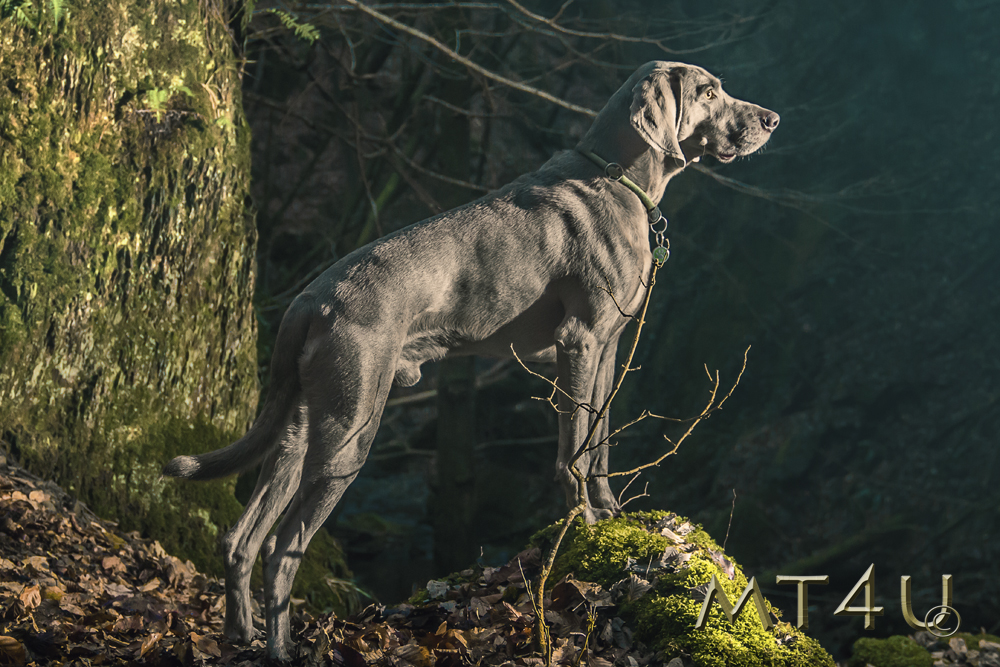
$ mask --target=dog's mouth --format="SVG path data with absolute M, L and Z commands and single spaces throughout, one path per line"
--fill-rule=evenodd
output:
M 720 163 L 729 163 L 733 161 L 736 157 L 736 153 L 718 152 L 716 156 Z

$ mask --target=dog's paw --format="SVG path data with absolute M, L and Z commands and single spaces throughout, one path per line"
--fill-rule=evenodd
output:
M 239 645 L 249 645 L 255 640 L 260 639 L 264 639 L 265 635 L 263 630 L 251 626 L 250 628 L 228 629 L 224 630 L 224 635 L 231 643 Z
M 590 507 L 582 514 L 587 524 L 590 525 L 602 520 L 612 518 L 616 515 L 614 511 L 607 509 Z

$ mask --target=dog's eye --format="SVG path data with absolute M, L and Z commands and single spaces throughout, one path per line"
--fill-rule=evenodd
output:
M 714 90 L 710 88 L 706 92 L 705 97 L 706 95 L 706 99 L 711 100 L 715 98 L 716 94 Z

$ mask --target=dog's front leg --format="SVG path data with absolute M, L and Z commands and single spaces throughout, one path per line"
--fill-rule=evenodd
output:
M 582 502 L 585 507 L 583 515 L 587 523 L 594 523 L 597 518 L 590 503 L 586 484 L 581 485 L 570 469 L 571 462 L 576 470 L 587 476 L 590 468 L 590 454 L 586 451 L 573 461 L 584 442 L 588 431 L 590 410 L 595 410 L 600 408 L 589 403 L 593 395 L 594 383 L 601 349 L 592 331 L 580 319 L 569 315 L 556 331 L 557 368 L 559 439 L 557 466 L 557 479 L 563 487 L 569 507 L 574 507 Z
M 616 514 L 621 510 L 609 486 L 607 474 L 608 470 L 609 447 L 606 441 L 609 431 L 610 411 L 606 411 L 595 433 L 592 445 L 597 447 L 591 452 L 589 472 L 591 480 L 588 485 L 589 497 L 594 507 L 608 512 L 596 511 L 597 515 Z M 600 410 L 610 394 L 614 381 L 617 344 L 617 336 L 602 351 L 596 374 L 592 403 L 595 408 Z M 591 424 L 597 415 L 591 415 Z

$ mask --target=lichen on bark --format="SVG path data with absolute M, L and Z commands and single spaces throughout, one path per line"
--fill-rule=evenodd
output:
M 252 304 L 256 234 L 249 204 L 249 132 L 239 100 L 240 66 L 228 26 L 228 9 L 215 0 L 93 0 L 75 3 L 56 20 L 48 3 L 27 7 L 39 20 L 28 26 L 12 15 L 0 18 L 0 438 L 26 467 L 63 485 L 104 516 L 157 537 L 168 548 L 205 566 L 215 566 L 214 537 L 240 511 L 228 485 L 173 484 L 160 479 L 159 467 L 174 454 L 211 450 L 241 434 L 253 416 L 257 395 L 254 314 Z

